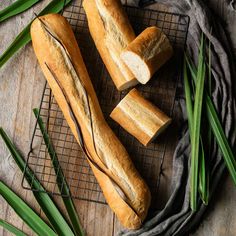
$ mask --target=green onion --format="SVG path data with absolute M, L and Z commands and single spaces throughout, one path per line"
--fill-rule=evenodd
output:
M 0 69 L 11 57 L 12 56 L 22 47 L 26 45 L 27 43 L 31 41 L 31 37 L 29 31 L 30 33 L 30 25 L 28 25 L 15 39 L 13 42 L 1 56 L 0 59 Z
M 205 169 L 205 172 L 200 171 L 201 174 L 205 173 L 204 177 L 200 175 L 200 180 L 199 178 L 200 184 L 199 182 L 200 194 L 201 198 L 203 201 L 205 205 L 207 205 L 209 200 L 209 183 L 210 179 L 209 164 L 209 160 L 207 164 L 206 165 L 206 161 L 203 161 L 205 162 L 201 164 L 200 169 Z M 208 65 L 207 63 L 208 69 L 208 93 L 211 94 L 211 43 L 209 39 L 208 52 Z M 207 146 L 209 151 L 208 152 L 208 157 L 210 157 L 211 153 L 211 148 L 212 132 L 209 123 L 207 119 L 207 130 L 208 128 L 207 137 Z M 206 111 L 206 107 L 205 105 L 205 109 Z M 203 189 L 204 191 L 200 190 Z M 203 158 L 205 159 L 205 157 Z
M 0 219 L 0 226 L 1 226 L 13 234 L 17 236 L 27 236 L 25 233 L 14 226 L 5 221 L 4 220 Z
M 200 196 L 204 204 L 206 205 L 208 204 L 209 196 L 209 184 L 208 174 L 209 172 L 207 168 L 206 169 L 206 164 L 202 139 L 200 139 L 201 144 L 200 142 L 199 159 L 200 163 L 199 170 L 199 190 Z
M 194 138 L 193 137 L 192 131 L 193 121 L 193 111 L 191 93 L 192 95 L 191 87 L 189 82 L 186 64 L 186 57 L 185 55 L 184 62 L 184 68 L 183 70 L 184 74 L 184 87 L 186 104 L 186 108 L 188 120 L 189 130 L 190 135 L 190 139 Z M 206 171 L 205 166 L 204 150 L 202 140 L 200 136 L 200 145 L 199 156 L 200 164 L 199 185 L 199 189 L 200 195 L 204 203 L 207 204 L 208 201 L 207 188 L 205 176 Z
M 0 182 L 0 194 L 8 203 L 21 218 L 33 231 L 39 235 L 52 236 L 56 236 L 56 234 L 30 207 L 19 197 L 9 188 L 1 181 Z
M 200 196 L 204 204 L 206 205 L 208 204 L 209 196 L 209 171 L 206 165 L 206 162 L 204 149 L 202 139 L 200 136 L 200 140 L 199 159 L 200 163 L 199 170 L 199 190 Z M 196 68 L 192 68 L 192 67 L 188 69 L 190 69 L 191 75 L 196 74 L 197 74 L 197 72 Z M 210 58 L 211 58 L 210 49 L 209 52 L 209 63 L 208 68 L 211 63 Z M 185 64 L 187 60 L 188 63 L 189 61 L 189 60 L 186 54 L 185 55 Z M 195 93 L 195 85 L 193 81 L 192 80 L 193 90 Z M 211 70 L 208 70 L 209 75 L 208 76 L 210 82 L 210 80 Z M 208 138 L 211 139 L 211 135 L 209 135 L 211 129 L 209 129 L 208 134 Z M 190 87 L 189 82 L 188 83 L 185 87 L 185 91 L 186 90 L 186 86 L 189 87 Z M 189 117 L 188 115 L 188 119 L 192 124 L 192 122 Z M 184 73 L 187 74 L 187 69 L 185 67 L 186 72 Z M 186 102 L 189 98 L 186 97 Z M 208 145 L 209 150 L 210 149 L 210 145 Z M 208 144 L 210 144 L 209 140 L 208 139 Z M 210 42 L 209 44 L 209 49 L 210 47 Z M 189 95 L 190 97 L 192 96 L 190 95 Z
M 189 71 L 190 71 L 193 83 L 193 86 L 195 86 L 196 80 L 197 70 L 193 62 L 190 57 L 186 54 L 185 55 L 185 59 L 188 66 Z
M 212 129 L 213 133 L 220 148 L 227 167 L 230 173 L 234 183 L 236 186 L 236 164 L 235 157 L 231 148 L 228 142 L 222 127 L 219 119 L 218 118 L 216 111 L 212 102 L 209 96 L 206 96 L 207 114 L 208 119 Z
M 227 139 L 225 134 L 213 103 L 210 97 L 206 91 L 205 92 L 205 98 L 204 100 L 206 104 L 207 118 L 210 125 L 212 131 L 220 149 L 226 165 L 235 185 L 236 185 L 236 161 L 233 152 Z M 186 59 L 187 64 L 192 76 L 191 76 L 195 84 L 196 84 L 196 80 L 197 76 L 196 73 L 196 69 L 192 61 L 188 58 L 186 58 L 187 60 Z
M 32 22 L 31 20 L 31 23 L 24 28 L 23 30 L 15 39 L 3 54 L 1 55 L 0 60 L 0 68 L 14 55 L 17 51 L 31 41 L 30 30 L 30 26 Z M 44 15 L 50 13 L 58 13 L 62 10 L 64 6 L 64 2 L 65 2 L 65 6 L 69 4 L 72 0 L 53 0 L 37 15 L 39 16 Z
M 4 9 L 0 11 L 0 22 L 1 22 L 11 17 L 23 12 L 28 9 L 41 0 L 17 0 L 12 4 Z
M 201 44 L 199 54 L 198 65 L 197 76 L 196 87 L 196 91 L 194 99 L 193 123 L 192 127 L 191 152 L 191 195 L 190 193 L 191 199 L 190 203 L 191 205 L 191 209 L 194 211 L 198 210 L 197 209 L 197 198 L 198 182 L 199 160 L 199 150 L 201 122 L 202 107 L 203 95 L 204 88 L 205 70 L 205 66 L 203 54 L 204 50 L 204 43 L 203 36 L 202 34 L 201 40 Z
M 208 93 L 211 94 L 211 86 L 212 88 L 211 83 L 211 72 L 212 74 L 211 69 L 211 43 L 209 40 L 208 53 Z
M 63 200 L 65 207 L 67 210 L 68 215 L 71 221 L 73 229 L 77 236 L 78 235 L 84 235 L 77 212 L 72 199 L 70 196 L 70 193 L 69 187 L 65 179 L 62 169 L 61 169 L 57 155 L 50 140 L 50 138 L 46 130 L 45 126 L 41 117 L 40 118 L 39 110 L 35 108 L 33 111 L 40 129 L 43 136 L 44 141 L 47 148 L 52 161 L 52 163 L 54 167 L 55 173 L 57 173 L 57 181 L 58 187 L 62 195 L 63 196 L 68 196 L 70 197 L 63 197 Z
M 189 129 L 190 137 L 191 137 L 192 130 L 193 118 L 193 109 L 192 105 L 191 90 L 191 86 L 190 86 L 188 77 L 186 64 L 186 60 L 184 57 L 184 71 L 183 69 L 184 75 L 184 88 L 185 94 L 186 108 L 188 120 Z
M 48 194 L 45 193 L 45 189 L 44 188 L 37 179 L 32 170 L 28 167 L 25 168 L 26 164 L 24 160 L 2 128 L 0 128 L 0 134 L 5 143 L 21 171 L 24 172 L 24 168 L 25 170 L 25 176 L 29 184 L 35 189 L 37 189 L 37 191 L 33 191 L 34 196 L 37 201 L 48 219 L 50 223 L 58 235 L 65 236 L 72 236 L 74 235 L 68 224 L 58 209 L 53 201 Z

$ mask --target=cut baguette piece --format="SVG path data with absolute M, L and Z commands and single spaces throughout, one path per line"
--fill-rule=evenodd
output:
M 68 21 L 62 16 L 58 14 L 49 14 L 35 19 L 31 26 L 31 34 L 33 47 L 42 70 L 56 100 L 76 139 L 82 148 L 103 192 L 107 202 L 118 218 L 124 227 L 131 229 L 139 229 L 145 218 L 150 204 L 150 192 L 146 184 L 137 171 L 124 147 L 107 124 L 105 120 L 91 81 L 86 68 L 75 37 Z
M 149 27 L 142 32 L 138 37 L 128 45 L 126 49 L 121 52 L 121 58 L 129 68 L 135 76 L 140 83 L 145 84 L 150 80 L 152 76 L 173 54 L 173 50 L 171 45 L 168 39 L 164 33 L 159 29 L 154 26 L 153 27 Z
M 135 86 L 138 82 L 133 74 L 130 70 L 120 58 L 120 54 L 135 38 L 136 37 L 125 12 L 120 1 L 121 0 L 83 0 L 83 6 L 87 17 L 89 29 L 92 37 L 106 67 L 114 83 L 118 90 L 123 90 Z
M 109 116 L 114 120 L 121 126 L 129 133 L 138 139 L 143 145 L 147 146 L 151 142 L 171 123 L 171 119 L 166 115 L 159 109 L 151 103 L 141 96 L 141 94 L 134 88 L 125 96 L 115 108 Z

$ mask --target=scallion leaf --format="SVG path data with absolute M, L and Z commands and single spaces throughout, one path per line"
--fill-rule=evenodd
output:
M 191 195 L 190 193 L 191 199 L 190 204 L 193 211 L 197 211 L 197 200 L 198 184 L 199 162 L 199 150 L 201 122 L 202 107 L 203 95 L 204 88 L 205 72 L 205 66 L 203 54 L 204 52 L 204 43 L 203 34 L 201 38 L 201 43 L 200 47 L 198 65 L 197 73 L 196 90 L 194 100 L 193 120 L 192 131 L 191 148 L 192 146 L 191 153 Z
M 183 71 L 184 75 L 184 88 L 185 94 L 186 108 L 188 121 L 189 127 L 190 138 L 191 136 L 192 131 L 193 117 L 193 111 L 192 102 L 191 93 L 192 95 L 191 87 L 189 83 L 188 75 L 187 73 L 186 60 L 184 57 L 184 67 Z
M 9 6 L 4 9 L 0 11 L 0 22 L 1 22 L 11 17 L 23 12 L 31 7 L 35 4 L 42 0 L 17 0 Z
M 84 235 L 77 212 L 72 199 L 70 196 L 70 191 L 62 170 L 60 166 L 58 158 L 53 146 L 53 145 L 50 140 L 50 138 L 48 134 L 42 119 L 37 108 L 36 107 L 33 111 L 40 129 L 46 146 L 53 165 L 54 167 L 55 172 L 57 176 L 57 183 L 59 190 L 62 195 L 63 196 L 67 196 L 69 197 L 62 197 L 63 199 L 64 205 L 67 211 L 67 212 L 72 224 L 72 227 L 76 235 Z
M 202 140 L 203 139 L 200 139 L 200 143 L 199 158 L 200 163 L 199 170 L 199 190 L 200 196 L 204 204 L 207 205 L 208 203 L 209 195 L 208 186 L 209 188 L 208 182 L 208 178 L 207 174 L 209 173 L 208 169 L 206 167 L 206 163 L 203 145 Z
M 2 55 L 1 54 L 0 61 L 0 68 L 14 55 L 17 51 L 31 41 L 30 30 L 30 26 L 32 22 L 30 24 L 26 26 L 23 30 L 16 38 Z M 53 0 L 38 14 L 39 16 L 44 15 L 50 13 L 58 13 L 62 10 L 64 6 L 64 2 L 65 2 L 65 6 L 69 4 L 72 0 Z
M 186 103 L 186 107 L 188 122 L 189 127 L 190 139 L 194 138 L 192 137 L 193 115 L 192 98 L 191 94 L 192 94 L 191 86 L 189 82 L 187 69 L 186 64 L 186 57 L 185 55 L 184 62 L 184 68 L 183 70 L 185 98 Z M 200 195 L 202 199 L 205 204 L 208 202 L 207 188 L 206 181 L 206 172 L 205 165 L 204 150 L 202 140 L 200 136 L 200 147 L 199 154 L 200 166 L 199 173 L 200 171 L 199 178 L 199 189 Z
M 5 229 L 9 231 L 11 233 L 17 236 L 27 236 L 24 232 L 14 226 L 7 222 L 1 219 L 0 220 L 0 226 L 1 226 Z
M 205 90 L 205 98 L 204 100 L 206 104 L 207 118 L 209 123 L 217 142 L 218 146 L 219 146 L 226 165 L 235 185 L 236 185 L 236 162 L 235 157 L 228 141 L 225 134 L 213 103 L 211 99 L 211 98 Z M 186 61 L 191 74 L 192 79 L 196 85 L 197 78 L 196 69 L 192 61 L 191 61 L 188 57 Z
M 0 194 L 8 203 L 21 218 L 33 231 L 39 235 L 52 236 L 56 236 L 56 234 L 30 207 L 19 197 L 9 188 L 1 181 L 0 182 Z
M 212 102 L 209 96 L 206 96 L 207 114 L 208 119 L 212 129 L 214 135 L 222 153 L 227 167 L 230 173 L 234 183 L 236 186 L 236 162 L 235 157 L 231 148 L 228 142 L 222 127 L 219 119 L 218 118 L 216 111 Z
M 37 191 L 33 191 L 34 196 L 43 211 L 50 222 L 50 223 L 58 235 L 67 236 L 74 236 L 74 235 L 68 224 L 62 215 L 49 195 L 46 193 L 44 188 L 40 183 L 32 171 L 29 167 L 26 167 L 26 164 L 20 153 L 18 151 L 9 138 L 2 128 L 0 128 L 0 134 L 2 138 L 9 150 L 16 163 L 22 172 L 26 171 L 25 172 L 25 177 L 29 184 L 35 189 L 37 189 Z

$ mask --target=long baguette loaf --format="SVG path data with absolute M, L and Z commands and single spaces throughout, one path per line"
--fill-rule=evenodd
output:
M 50 14 L 36 19 L 32 24 L 31 28 L 31 32 L 33 47 L 43 72 L 51 88 L 56 100 L 62 111 L 74 135 L 84 151 L 95 175 L 101 187 L 105 197 L 108 203 L 119 219 L 124 226 L 131 229 L 136 229 L 140 227 L 142 222 L 146 216 L 150 202 L 150 193 L 148 187 L 139 175 L 129 157 L 125 149 L 105 121 L 101 110 L 93 87 L 88 74 L 75 38 L 71 28 L 69 24 L 64 17 L 56 14 Z
M 138 83 L 134 76 L 129 69 L 121 59 L 120 54 L 128 45 L 130 43 L 135 39 L 135 35 L 133 30 L 129 22 L 128 18 L 123 9 L 120 0 L 83 0 L 83 6 L 87 16 L 89 28 L 91 34 L 97 48 L 105 64 L 108 71 L 118 90 L 123 90 L 133 86 Z

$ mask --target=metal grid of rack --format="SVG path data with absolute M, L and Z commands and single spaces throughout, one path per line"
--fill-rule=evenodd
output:
M 170 132 L 170 129 L 164 134 L 146 148 L 108 117 L 111 111 L 126 94 L 129 91 L 118 92 L 115 87 L 97 51 L 89 32 L 85 13 L 81 5 L 81 1 L 74 1 L 70 6 L 66 8 L 63 14 L 68 20 L 73 28 L 85 62 L 99 100 L 104 115 L 108 123 L 117 135 L 126 148 L 138 170 L 148 184 L 151 190 L 154 202 L 157 195 L 163 171 L 162 167 L 165 159 L 165 155 L 168 144 L 166 138 Z M 138 34 L 147 27 L 154 25 L 160 28 L 168 37 L 174 49 L 174 56 L 154 77 L 146 86 L 140 85 L 136 87 L 143 95 L 170 116 L 173 115 L 174 104 L 177 84 L 180 73 L 181 56 L 184 48 L 187 35 L 189 20 L 188 16 L 168 12 L 164 12 L 146 9 L 142 9 L 125 5 L 124 7 L 127 13 L 134 30 Z M 71 197 L 102 203 L 106 203 L 100 188 L 84 155 L 78 144 L 73 136 L 63 115 L 54 98 L 48 85 L 46 83 L 40 106 L 40 115 L 47 126 L 47 129 L 58 158 L 66 180 L 70 187 Z M 57 186 L 56 181 L 57 174 L 54 169 L 40 130 L 36 122 L 32 139 L 30 151 L 28 155 L 26 168 L 31 168 L 36 176 L 44 186 L 48 193 L 60 195 L 60 191 Z M 23 187 L 35 191 L 31 185 L 26 184 L 24 175 L 22 183 Z M 176 63 L 175 70 L 167 71 L 171 63 Z

